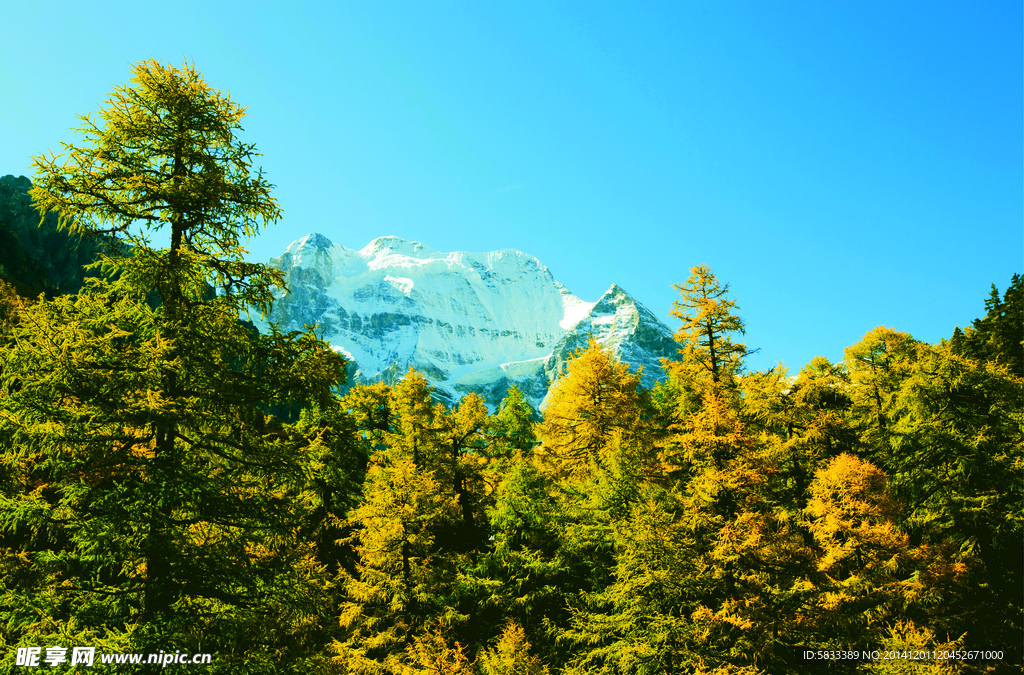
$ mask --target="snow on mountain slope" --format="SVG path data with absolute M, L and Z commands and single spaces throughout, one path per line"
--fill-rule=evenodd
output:
M 289 293 L 280 290 L 268 321 L 287 331 L 310 325 L 351 361 L 350 374 L 355 382 L 394 381 L 412 366 L 429 378 L 439 396 L 453 402 L 469 391 L 477 391 L 492 408 L 514 383 L 537 405 L 543 400 L 549 385 L 576 347 L 585 346 L 590 333 L 633 367 L 643 365 L 646 385 L 659 373 L 658 358 L 676 354 L 670 329 L 615 284 L 594 304 L 575 297 L 535 257 L 510 249 L 482 253 L 438 252 L 422 244 L 393 237 L 379 237 L 358 251 L 335 244 L 322 234 L 310 234 L 292 243 L 280 257 L 272 258 L 270 265 L 285 272 Z

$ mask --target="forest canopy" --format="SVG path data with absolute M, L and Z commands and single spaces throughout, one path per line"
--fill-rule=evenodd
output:
M 645 390 L 638 374 L 594 341 L 574 355 L 540 412 L 514 387 L 493 413 L 472 393 L 451 407 L 434 399 L 427 377 L 412 370 L 395 383 L 358 384 L 340 397 L 345 362 L 312 332 L 260 334 L 244 319 L 249 311 L 268 311 L 280 274 L 244 258 L 243 242 L 282 214 L 252 146 L 237 139 L 245 111 L 188 64 L 180 68 L 146 60 L 95 114 L 82 116 L 78 143 L 37 159 L 32 195 L 35 217 L 79 236 L 105 237 L 96 262 L 72 287 L 43 287 L 41 266 L 6 267 L 0 293 L 0 662 L 8 672 L 26 647 L 94 646 L 98 653 L 211 653 L 210 673 L 533 674 L 1019 672 L 1022 664 L 1024 297 L 1020 275 L 985 301 L 984 316 L 934 345 L 888 327 L 870 329 L 836 364 L 820 356 L 798 370 L 750 371 L 738 302 L 705 264 L 677 287 L 678 355 L 662 362 L 663 381 Z M 809 660 L 806 652 L 927 652 L 927 658 Z M 25 218 L 25 203 L 7 200 L 0 235 Z M 166 233 L 167 248 L 151 245 L 156 232 Z

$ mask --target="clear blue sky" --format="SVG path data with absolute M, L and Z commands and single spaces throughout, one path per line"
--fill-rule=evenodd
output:
M 257 144 L 285 216 L 249 245 L 254 259 L 265 261 L 311 230 L 354 249 L 383 234 L 421 241 L 438 250 L 520 249 L 536 256 L 577 295 L 592 302 L 615 281 L 665 319 L 690 266 L 704 261 L 730 286 L 748 326 L 747 345 L 762 349 L 747 365 L 764 369 L 782 361 L 794 371 L 817 354 L 840 360 L 843 349 L 882 323 L 934 342 L 981 314 L 991 282 L 1004 289 L 1013 273 L 1024 271 L 1022 6 L 1020 2 L 522 2 L 210 2 L 85 2 L 36 0 L 5 5 L 0 53 L 0 174 L 31 175 L 31 158 L 72 139 L 77 115 L 96 110 L 113 87 L 129 80 L 129 64 L 153 57 L 175 64 L 192 60 L 210 83 L 249 108 L 243 139 Z

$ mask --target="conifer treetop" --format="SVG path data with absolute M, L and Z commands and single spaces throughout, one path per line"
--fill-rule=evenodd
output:
M 691 274 L 686 283 L 672 286 L 680 293 L 680 298 L 674 301 L 670 314 L 682 322 L 674 338 L 685 346 L 680 350 L 684 360 L 696 365 L 710 376 L 713 382 L 718 383 L 726 376 L 735 374 L 740 368 L 742 358 L 750 353 L 744 344 L 733 341 L 732 334 L 745 334 L 745 323 L 736 313 L 737 308 L 736 301 L 728 299 L 729 284 L 720 284 L 706 263 L 692 267 Z
M 79 116 L 82 124 L 76 131 L 82 144 L 62 143 L 64 154 L 34 157 L 37 174 L 31 194 L 42 216 L 51 211 L 58 213 L 60 226 L 85 235 L 106 235 L 125 245 L 132 254 L 107 256 L 106 264 L 137 278 L 137 283 L 157 287 L 156 274 L 142 275 L 139 270 L 163 259 L 163 268 L 177 268 L 175 286 L 186 295 L 201 295 L 209 282 L 263 309 L 270 300 L 269 285 L 282 282 L 279 275 L 259 265 L 244 262 L 241 242 L 280 217 L 281 211 L 262 172 L 251 167 L 256 147 L 237 139 L 246 109 L 233 102 L 228 94 L 210 87 L 196 68 L 186 62 L 180 69 L 149 59 L 133 65 L 130 84 L 116 87 L 97 112 Z M 163 257 L 150 246 L 151 233 L 170 228 L 170 245 Z

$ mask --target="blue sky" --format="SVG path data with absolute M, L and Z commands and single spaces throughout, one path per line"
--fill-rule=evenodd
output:
M 844 349 L 880 324 L 935 342 L 981 314 L 991 282 L 1003 290 L 1014 272 L 1024 272 L 1022 3 L 860 2 L 313 2 L 93 3 L 38 0 L 4 7 L 0 63 L 0 174 L 31 175 L 31 158 L 72 139 L 77 115 L 97 110 L 113 87 L 129 80 L 129 64 L 149 58 L 194 62 L 209 83 L 250 108 L 242 139 L 256 143 L 285 217 L 249 243 L 253 259 L 265 261 L 311 230 L 353 249 L 380 235 L 397 235 L 443 251 L 515 248 L 536 256 L 576 295 L 593 302 L 615 281 L 675 328 L 667 312 L 691 266 L 705 261 L 730 287 L 748 327 L 747 344 L 762 350 L 747 363 L 758 370 L 783 362 L 794 371 L 818 354 L 838 361 Z

